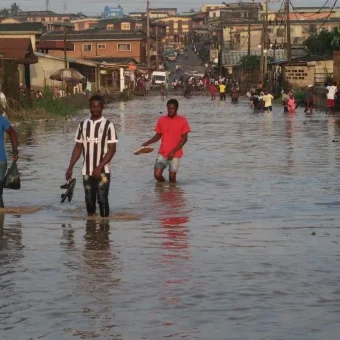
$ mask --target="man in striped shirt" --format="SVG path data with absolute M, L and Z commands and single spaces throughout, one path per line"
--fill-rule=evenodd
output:
M 69 167 L 66 173 L 66 180 L 70 180 L 72 177 L 73 168 L 82 153 L 84 158 L 82 173 L 85 192 L 85 198 L 88 216 L 96 216 L 96 200 L 98 199 L 99 208 L 101 217 L 109 217 L 109 205 L 108 198 L 110 182 L 111 165 L 111 161 L 116 151 L 116 144 L 118 141 L 114 125 L 102 116 L 102 112 L 104 107 L 104 98 L 99 95 L 95 95 L 90 98 L 90 107 L 91 117 L 80 122 L 77 131 L 75 140 L 76 144 L 73 151 Z

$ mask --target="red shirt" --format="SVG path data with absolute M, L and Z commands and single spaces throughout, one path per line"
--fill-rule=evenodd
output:
M 162 134 L 161 142 L 161 146 L 159 152 L 163 157 L 167 158 L 169 153 L 176 147 L 181 140 L 183 135 L 191 131 L 190 127 L 186 118 L 181 116 L 176 115 L 175 117 L 171 118 L 167 115 L 159 118 L 155 127 L 156 133 Z M 174 158 L 180 158 L 183 156 L 183 152 L 182 148 L 175 153 Z
M 216 86 L 213 84 L 211 84 L 209 88 L 210 93 L 215 94 L 216 92 Z

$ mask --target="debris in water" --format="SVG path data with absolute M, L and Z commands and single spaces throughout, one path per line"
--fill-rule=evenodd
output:
M 317 234 L 314 232 L 312 232 L 311 235 L 314 236 Z

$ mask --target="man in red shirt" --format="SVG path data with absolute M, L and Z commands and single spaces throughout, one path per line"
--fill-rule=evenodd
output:
M 154 168 L 154 177 L 159 182 L 164 182 L 163 172 L 169 165 L 169 182 L 176 183 L 176 175 L 178 171 L 180 158 L 183 156 L 183 152 L 182 148 L 188 140 L 188 134 L 191 130 L 187 120 L 185 117 L 177 115 L 179 105 L 177 99 L 172 99 L 167 102 L 168 114 L 159 118 L 155 128 L 155 136 L 141 146 L 146 146 L 155 143 L 161 139 L 161 145 L 157 159 Z

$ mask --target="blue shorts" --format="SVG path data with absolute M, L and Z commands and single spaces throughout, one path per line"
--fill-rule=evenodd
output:
M 180 158 L 173 158 L 172 160 L 168 160 L 168 159 L 159 154 L 155 162 L 154 168 L 156 169 L 160 169 L 164 170 L 165 169 L 169 166 L 169 171 L 174 172 L 178 172 L 179 166 Z

